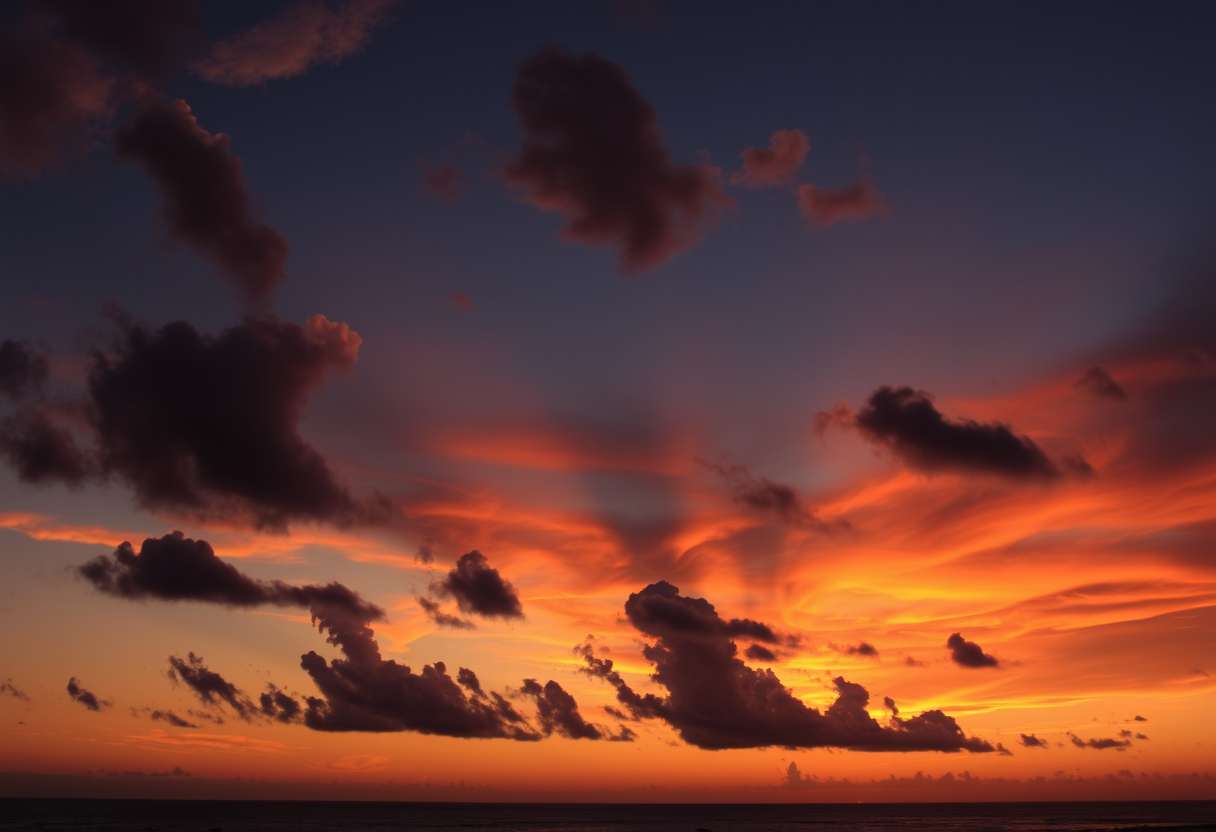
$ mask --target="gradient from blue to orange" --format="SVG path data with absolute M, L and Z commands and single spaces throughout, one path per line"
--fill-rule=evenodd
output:
M 415 4 L 404 5 L 358 54 L 295 78 L 234 90 L 182 77 L 169 84 L 209 130 L 229 135 L 261 215 L 290 241 L 291 259 L 274 311 L 291 322 L 319 313 L 351 325 L 364 339 L 356 367 L 328 381 L 308 404 L 302 431 L 354 488 L 393 494 L 426 535 L 298 524 L 276 535 L 140 510 L 120 482 L 76 490 L 0 477 L 0 671 L 30 697 L 0 697 L 0 772 L 83 778 L 184 769 L 213 794 L 241 793 L 235 779 L 344 794 L 581 798 L 882 799 L 871 779 L 968 771 L 982 779 L 1022 781 L 1018 796 L 1039 797 L 1077 777 L 1096 795 L 1213 796 L 1216 459 L 1200 440 L 1183 466 L 1135 453 L 1165 430 L 1154 399 L 1174 383 L 1212 385 L 1211 365 L 1155 348 L 1182 296 L 1211 302 L 1205 246 L 1215 174 L 1205 158 L 1216 134 L 1204 9 L 1196 6 L 897 4 L 740 6 L 670 3 L 624 15 L 615 6 Z M 250 692 L 273 680 L 309 694 L 297 657 L 324 644 L 303 613 L 119 601 L 93 592 L 70 568 L 117 545 L 181 528 L 257 577 L 347 583 L 390 612 L 376 633 L 386 654 L 414 667 L 437 660 L 471 667 L 496 690 L 530 677 L 557 679 L 598 722 L 612 690 L 580 673 L 570 648 L 592 632 L 639 688 L 649 685 L 637 633 L 620 617 L 626 597 L 659 578 L 712 601 L 724 615 L 757 617 L 803 638 L 773 669 L 809 705 L 830 704 L 829 677 L 839 673 L 912 712 L 939 707 L 1013 756 L 763 749 L 709 752 L 681 743 L 667 727 L 643 722 L 636 743 L 474 741 L 412 734 L 328 734 L 256 722 L 173 730 L 132 709 L 191 705 L 164 677 L 165 657 L 194 651 Z M 560 239 L 560 221 L 505 187 L 500 170 L 521 141 L 509 94 L 517 63 L 547 43 L 618 62 L 653 106 L 674 159 L 738 170 L 742 148 L 764 146 L 775 129 L 804 129 L 812 146 L 798 179 L 831 188 L 854 182 L 863 156 L 889 210 L 865 221 L 810 228 L 787 190 L 729 189 L 734 202 L 690 249 L 643 275 L 621 278 L 613 251 Z M 244 312 L 208 264 L 166 239 L 154 186 L 100 145 L 49 174 L 0 186 L 0 332 L 48 350 L 56 386 L 79 386 L 109 305 L 153 326 L 182 318 L 209 332 L 237 323 Z M 1044 484 L 914 470 L 845 429 L 815 432 L 814 415 L 844 402 L 855 408 L 884 383 L 930 390 L 945 415 L 1009 423 L 1057 457 L 1082 453 L 1096 474 Z M 521 591 L 526 619 L 463 632 L 437 629 L 414 601 L 461 553 L 479 548 Z M 836 534 L 790 527 L 746 510 L 714 465 L 791 485 Z M 959 629 L 1002 659 L 1000 669 L 958 668 L 943 645 Z M 1075 382 L 1099 361 L 1127 391 L 1126 402 L 1090 395 Z M 255 24 L 262 10 L 221 3 L 206 18 L 217 34 Z M 427 172 L 450 163 L 464 174 L 460 198 L 440 200 L 423 185 Z M 1152 737 L 1121 751 L 1078 748 L 1069 741 L 1134 730 Z M 100 714 L 83 710 L 62 692 L 72 675 L 115 704 Z M 879 647 L 876 660 L 835 649 L 864 641 Z M 1022 733 L 1047 739 L 1045 749 L 1019 746 Z

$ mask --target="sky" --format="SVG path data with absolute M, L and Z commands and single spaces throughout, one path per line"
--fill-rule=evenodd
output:
M 1211 217 L 1214 71 L 1203 4 L 729 3 L 630 2 L 494 4 L 327 0 L 266 3 L 33 0 L 0 11 L 0 414 L 0 757 L 0 794 L 499 800 L 818 801 L 1216 798 L 1216 346 Z

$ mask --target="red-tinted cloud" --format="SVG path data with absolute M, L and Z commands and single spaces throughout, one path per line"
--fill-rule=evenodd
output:
M 872 181 L 866 177 L 851 185 L 837 189 L 827 189 L 808 184 L 800 185 L 796 193 L 799 209 L 807 221 L 821 227 L 826 227 L 844 221 L 860 221 L 883 215 L 886 210 L 885 201 Z
M 172 235 L 214 261 L 254 304 L 264 304 L 285 273 L 288 245 L 280 234 L 255 218 L 239 160 L 232 152 L 229 139 L 222 134 L 211 134 L 201 127 L 186 101 L 145 100 L 133 119 L 119 130 L 114 143 L 119 157 L 140 161 L 158 185 L 163 195 L 166 218 Z
M 244 86 L 301 75 L 315 64 L 338 62 L 363 48 L 373 31 L 385 22 L 396 0 L 347 0 L 343 2 L 328 2 L 324 0 L 304 0 L 290 6 L 277 16 L 215 44 L 207 56 L 195 64 L 195 71 L 208 81 L 233 86 Z
M 755 188 L 779 186 L 789 182 L 801 166 L 810 149 L 809 139 L 803 131 L 795 129 L 781 129 L 772 134 L 768 148 L 747 148 L 742 152 L 743 168 L 732 177 L 732 182 Z
M 626 272 L 653 268 L 694 243 L 701 236 L 703 224 L 724 200 L 716 171 L 708 166 L 674 165 L 662 140 L 654 109 L 641 95 L 620 66 L 593 54 L 574 55 L 550 46 L 521 63 L 514 86 L 513 103 L 526 136 L 522 149 L 506 168 L 507 181 L 522 190 L 532 205 L 564 215 L 566 237 L 586 244 L 616 246 Z

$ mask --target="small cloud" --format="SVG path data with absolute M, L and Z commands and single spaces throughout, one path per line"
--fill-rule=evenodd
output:
M 964 639 L 961 634 L 956 632 L 948 638 L 946 645 L 950 650 L 952 660 L 957 664 L 964 667 L 975 668 L 996 667 L 1000 664 L 997 658 L 987 653 L 976 643 Z

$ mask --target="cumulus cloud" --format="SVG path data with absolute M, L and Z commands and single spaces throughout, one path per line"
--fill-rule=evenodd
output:
M 108 707 L 109 703 L 100 699 L 92 692 L 84 688 L 79 682 L 76 677 L 71 677 L 67 683 L 66 690 L 70 698 L 77 702 L 87 709 L 96 712 Z
M 929 394 L 909 387 L 894 387 L 883 386 L 874 392 L 863 409 L 854 416 L 853 425 L 869 440 L 887 447 L 909 466 L 925 471 L 956 470 L 988 473 L 1007 477 L 1049 479 L 1060 476 L 1060 471 L 1030 438 L 1017 434 L 1006 424 L 947 419 L 935 406 Z
M 321 693 L 321 697 L 307 697 L 304 723 L 313 730 L 387 732 L 408 731 L 457 737 L 498 738 L 531 741 L 542 737 L 501 694 L 484 692 L 472 671 L 462 670 L 455 681 L 448 673 L 443 661 L 424 666 L 417 674 L 410 667 L 382 657 L 368 620 L 343 610 L 319 609 L 313 611 L 314 622 L 344 656 L 327 661 L 313 650 L 301 657 L 301 665 Z
M 27 343 L 5 338 L 0 344 L 0 393 L 15 401 L 40 390 L 49 375 L 48 364 L 44 356 L 36 352 Z
M 1108 371 L 1098 365 L 1088 369 L 1077 381 L 1075 386 L 1097 397 L 1120 401 L 1127 400 L 1126 390 L 1114 379 Z
M 23 482 L 34 484 L 61 482 L 78 487 L 97 473 L 96 461 L 79 446 L 73 433 L 56 423 L 44 407 L 26 407 L 0 421 L 0 457 L 9 464 Z
M 605 680 L 616 689 L 618 701 L 636 718 L 658 718 L 672 726 L 687 743 L 706 749 L 765 747 L 839 747 L 872 751 L 996 751 L 990 743 L 965 735 L 954 719 L 935 709 L 907 719 L 892 714 L 885 726 L 872 718 L 866 709 L 870 697 L 864 687 L 838 677 L 833 681 L 838 699 L 824 712 L 809 707 L 784 686 L 772 671 L 751 669 L 738 658 L 730 626 L 705 599 L 682 596 L 676 587 L 662 580 L 630 596 L 625 606 L 627 618 L 641 632 L 654 640 L 643 648 L 643 656 L 655 666 L 654 681 L 666 690 L 666 696 L 635 692 L 614 668 L 611 660 L 596 656 L 589 643 L 576 648 L 587 664 L 586 672 Z
M 251 302 L 263 305 L 284 275 L 288 253 L 287 241 L 276 231 L 255 218 L 241 166 L 226 135 L 210 133 L 201 127 L 186 101 L 151 98 L 143 101 L 132 120 L 117 131 L 114 148 L 120 157 L 140 162 L 162 191 L 167 222 L 172 235 L 215 262 Z
M 1112 749 L 1121 751 L 1124 750 L 1132 744 L 1131 739 L 1099 738 L 1093 738 L 1083 739 L 1075 734 L 1069 732 L 1068 736 L 1073 745 L 1079 748 L 1097 750 L 1105 750 Z
M 872 658 L 877 657 L 879 653 L 878 649 L 873 645 L 867 642 L 862 641 L 857 644 L 840 646 L 836 647 L 838 651 L 848 655 Z
M 555 681 L 551 680 L 542 686 L 534 679 L 525 679 L 521 690 L 524 695 L 533 698 L 536 703 L 540 725 L 545 734 L 557 733 L 571 739 L 581 739 L 598 740 L 604 737 L 603 731 L 593 724 L 586 722 L 579 712 L 576 700 Z
M 263 715 L 280 723 L 289 724 L 298 722 L 302 720 L 302 707 L 299 701 L 271 683 L 259 697 L 259 709 Z
M 1020 742 L 1022 746 L 1030 748 L 1046 748 L 1048 744 L 1046 740 L 1040 738 L 1033 734 L 1020 734 Z
M 171 680 L 182 683 L 192 691 L 204 705 L 210 708 L 220 708 L 226 704 L 241 720 L 250 721 L 260 713 L 259 709 L 249 697 L 235 685 L 216 672 L 207 667 L 202 657 L 190 652 L 185 659 L 174 656 L 169 657 L 170 670 L 167 672 Z
M 296 586 L 279 581 L 262 581 L 251 578 L 217 556 L 208 541 L 186 538 L 179 530 L 158 538 L 145 538 L 137 554 L 130 542 L 123 542 L 108 556 L 99 556 L 78 567 L 78 573 L 100 591 L 118 597 L 134 600 L 195 601 L 242 607 L 265 605 L 288 606 L 312 609 L 319 607 L 338 608 L 351 615 L 377 620 L 384 617 L 383 611 L 340 583 Z
M 985 652 L 979 644 L 965 639 L 961 634 L 956 632 L 949 637 L 946 644 L 951 653 L 951 659 L 960 666 L 971 668 L 997 667 L 999 663 L 997 658 Z
M 30 175 L 39 173 L 66 156 L 84 149 L 111 115 L 118 100 L 135 89 L 162 80 L 201 46 L 203 36 L 196 0 L 115 0 L 103 3 L 86 0 L 36 0 L 30 4 L 35 14 L 18 17 L 0 33 L 0 73 L 7 81 L 0 88 L 0 173 Z
M 385 506 L 355 500 L 338 481 L 323 457 L 298 434 L 298 422 L 309 395 L 332 370 L 352 367 L 362 339 L 346 325 L 315 315 L 303 326 L 267 318 L 253 318 L 213 336 L 198 332 L 187 322 L 174 322 L 154 331 L 132 323 L 124 326 L 116 348 L 96 354 L 88 382 L 99 456 L 104 470 L 131 485 L 142 506 L 208 518 L 250 523 L 261 528 L 284 529 L 291 520 L 329 521 L 342 525 L 383 519 Z
M 289 6 L 276 16 L 214 44 L 207 55 L 194 65 L 196 74 L 210 81 L 231 86 L 244 86 L 301 75 L 314 65 L 338 62 L 363 49 L 374 30 L 386 22 L 397 0 L 346 0 L 342 3 L 323 0 L 304 0 Z
M 453 568 L 443 580 L 432 585 L 432 592 L 442 596 L 454 599 L 462 611 L 486 617 L 523 618 L 522 606 L 517 592 L 511 583 L 502 578 L 499 572 L 490 566 L 487 559 L 481 552 L 474 550 L 460 557 Z
M 772 133 L 768 148 L 747 148 L 742 151 L 743 168 L 731 178 L 733 182 L 755 188 L 778 186 L 788 183 L 798 171 L 810 149 L 809 139 L 803 131 L 795 129 L 781 129 Z
M 534 206 L 562 214 L 566 221 L 564 232 L 569 239 L 588 244 L 616 246 L 624 270 L 634 272 L 657 266 L 696 242 L 714 210 L 725 201 L 716 170 L 708 166 L 684 166 L 673 163 L 663 142 L 655 112 L 620 66 L 591 53 L 576 55 L 549 46 L 522 62 L 514 84 L 513 103 L 525 134 L 524 146 L 504 170 L 508 182 L 521 189 Z

